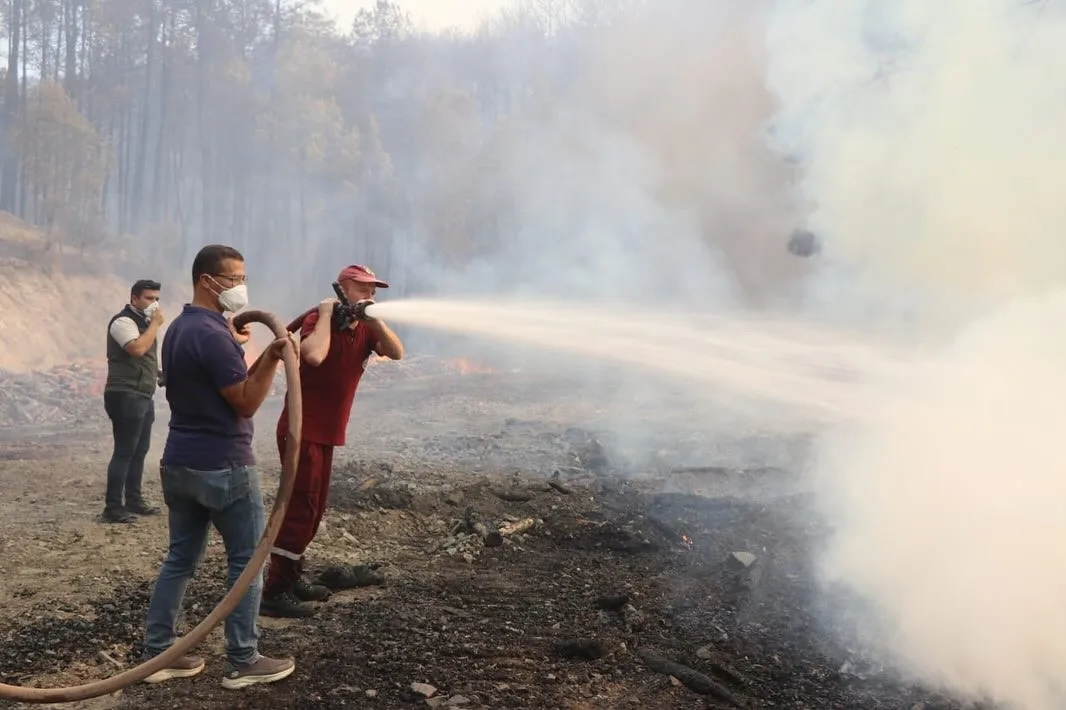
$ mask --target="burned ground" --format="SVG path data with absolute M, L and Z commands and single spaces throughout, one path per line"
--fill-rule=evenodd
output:
M 87 708 L 581 708 L 957 708 L 949 701 L 884 673 L 874 673 L 824 625 L 827 600 L 813 588 L 809 555 L 823 535 L 797 476 L 776 454 L 759 458 L 731 450 L 753 436 L 732 431 L 705 466 L 673 466 L 640 468 L 584 408 L 544 386 L 537 397 L 512 375 L 482 373 L 472 378 L 436 371 L 402 378 L 369 377 L 350 436 L 349 457 L 337 466 L 329 516 L 309 553 L 313 571 L 335 561 L 380 565 L 385 584 L 337 594 L 310 620 L 262 620 L 262 650 L 296 656 L 298 673 L 280 684 L 236 694 L 221 690 L 222 636 L 216 629 L 200 647 L 209 669 L 196 679 L 128 689 L 119 695 L 81 704 Z M 133 527 L 108 527 L 97 522 L 108 440 L 98 419 L 65 434 L 29 440 L 13 427 L 1 443 L 6 488 L 1 521 L 4 611 L 0 612 L 0 679 L 7 683 L 51 685 L 85 682 L 133 664 L 152 581 L 166 544 L 163 521 L 146 520 Z M 224 554 L 216 536 L 185 601 L 186 628 L 207 614 L 224 592 Z M 270 440 L 259 441 L 268 489 L 278 480 Z M 268 432 L 278 408 L 276 400 L 258 425 Z M 685 438 L 706 426 L 690 422 Z M 486 543 L 482 533 L 500 532 Z

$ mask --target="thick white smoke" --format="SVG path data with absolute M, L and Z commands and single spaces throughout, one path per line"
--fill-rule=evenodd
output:
M 1059 193 L 1066 182 L 1066 94 L 1060 79 L 1066 66 L 1066 11 L 1059 2 L 1028 3 L 1017 0 L 785 0 L 778 5 L 769 36 L 770 83 L 783 105 L 772 131 L 779 148 L 801 162 L 811 227 L 821 234 L 835 273 L 817 283 L 822 308 L 854 307 L 861 294 L 867 315 L 906 312 L 909 328 L 927 327 L 941 340 L 925 364 L 890 382 L 875 383 L 862 421 L 823 440 L 818 467 L 818 489 L 836 530 L 823 558 L 827 580 L 845 584 L 874 606 L 890 630 L 881 649 L 918 677 L 973 697 L 991 697 L 1026 710 L 1063 708 L 1066 671 L 1066 482 L 1066 301 L 1058 291 L 1066 280 L 1066 202 Z

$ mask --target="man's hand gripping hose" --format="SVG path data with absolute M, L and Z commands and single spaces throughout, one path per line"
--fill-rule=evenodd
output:
M 188 633 L 180 638 L 165 652 L 135 667 L 113 676 L 81 685 L 61 688 L 37 688 L 0 684 L 0 700 L 42 704 L 80 701 L 109 694 L 138 682 L 159 670 L 169 667 L 175 660 L 188 653 L 216 626 L 225 619 L 238 604 L 265 563 L 281 526 L 293 489 L 301 439 L 302 406 L 298 359 L 290 348 L 283 351 L 287 391 L 288 415 L 288 439 L 279 488 L 266 529 L 250 561 L 229 591 L 210 614 Z M 288 337 L 286 329 L 274 315 L 263 311 L 247 311 L 234 317 L 234 326 L 239 330 L 242 325 L 254 322 L 263 323 L 272 330 L 276 338 Z

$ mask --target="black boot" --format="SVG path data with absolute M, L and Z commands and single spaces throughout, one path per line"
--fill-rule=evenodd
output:
M 329 588 L 320 584 L 313 583 L 309 584 L 304 581 L 304 560 L 302 556 L 300 559 L 293 562 L 293 572 L 295 576 L 295 580 L 293 584 L 293 592 L 296 598 L 305 602 L 318 602 L 325 601 L 330 597 L 331 593 Z
M 290 589 L 267 596 L 265 593 L 260 604 L 260 615 L 277 618 L 306 618 L 315 615 L 317 610 L 314 605 L 299 600 Z
M 294 596 L 299 600 L 305 602 L 320 602 L 328 600 L 331 595 L 329 588 L 319 584 L 309 584 L 301 578 L 294 586 L 293 591 Z
M 103 521 L 108 523 L 131 524 L 136 522 L 136 516 L 123 508 L 105 508 L 102 515 Z
M 135 503 L 126 505 L 126 510 L 133 514 L 141 516 L 153 516 L 161 513 L 161 509 L 159 507 L 148 505 L 142 501 Z
M 281 618 L 304 618 L 312 616 L 317 612 L 315 606 L 298 597 L 295 591 L 300 579 L 301 561 L 273 554 L 267 571 L 262 600 L 260 606 L 260 615 Z

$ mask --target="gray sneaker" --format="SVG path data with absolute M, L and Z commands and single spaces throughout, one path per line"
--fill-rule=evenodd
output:
M 142 682 L 151 684 L 158 683 L 173 679 L 190 677 L 195 676 L 204 670 L 205 664 L 204 660 L 198 656 L 186 655 L 176 660 L 170 667 L 159 670 L 145 678 Z
M 295 662 L 291 659 L 274 659 L 261 656 L 248 665 L 236 666 L 227 662 L 222 682 L 223 688 L 231 690 L 241 689 L 256 684 L 271 683 L 282 680 L 292 674 L 295 669 Z

